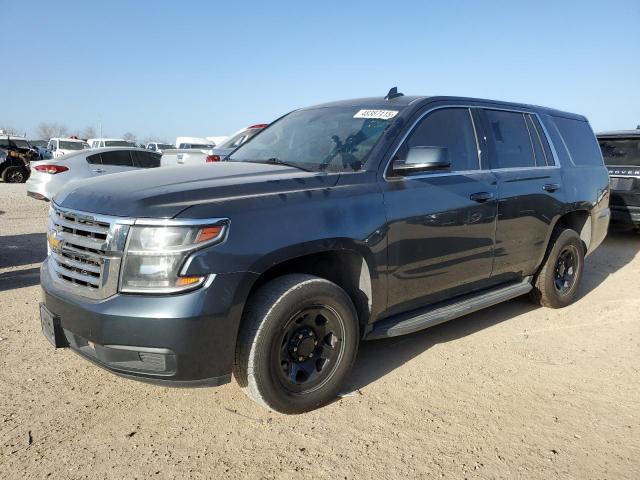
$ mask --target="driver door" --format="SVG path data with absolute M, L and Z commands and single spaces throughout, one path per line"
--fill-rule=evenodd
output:
M 434 110 L 424 116 L 413 128 L 392 159 L 405 160 L 410 147 L 430 146 L 445 149 L 450 166 L 447 170 L 426 171 L 401 176 L 395 175 L 390 167 L 382 186 L 388 222 L 388 300 L 389 314 L 407 311 L 485 287 L 489 283 L 492 268 L 497 209 L 497 184 L 495 176 L 489 171 L 481 168 L 480 161 L 481 153 L 476 136 L 472 109 L 464 107 L 447 107 Z

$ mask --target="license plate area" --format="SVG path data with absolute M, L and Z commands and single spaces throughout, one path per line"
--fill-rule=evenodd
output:
M 619 191 L 631 191 L 633 188 L 635 178 L 621 177 L 610 177 L 610 186 L 612 190 Z
M 60 324 L 60 320 L 45 307 L 44 304 L 40 304 L 40 315 L 42 331 L 47 340 L 56 348 L 63 348 L 67 346 L 66 340 Z

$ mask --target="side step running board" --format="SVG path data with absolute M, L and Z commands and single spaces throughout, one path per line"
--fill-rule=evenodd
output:
M 519 296 L 526 294 L 533 288 L 531 284 L 532 277 L 526 277 L 521 282 L 513 283 L 486 291 L 440 306 L 436 306 L 391 317 L 373 325 L 373 329 L 364 336 L 366 340 L 378 339 L 403 335 L 411 333 L 451 320 Z

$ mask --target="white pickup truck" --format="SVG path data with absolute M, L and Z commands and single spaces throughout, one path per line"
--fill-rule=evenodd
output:
M 207 156 L 211 154 L 212 149 L 216 146 L 214 142 L 204 138 L 192 137 L 177 137 L 175 145 L 179 148 L 162 150 L 161 167 L 187 164 L 189 165 L 206 163 Z

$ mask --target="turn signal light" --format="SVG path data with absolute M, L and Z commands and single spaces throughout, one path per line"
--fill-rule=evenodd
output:
M 223 227 L 219 226 L 215 226 L 211 227 L 206 227 L 201 229 L 196 236 L 195 243 L 200 243 L 208 241 L 218 237 Z
M 176 282 L 176 286 L 179 287 L 191 285 L 201 282 L 203 279 L 203 277 L 197 276 L 189 276 L 185 277 L 179 277 Z
M 37 171 L 50 174 L 56 174 L 64 172 L 69 170 L 69 168 L 65 166 L 57 165 L 39 165 L 35 167 Z
M 206 163 L 210 163 L 217 162 L 221 160 L 219 155 L 207 155 L 206 159 Z

